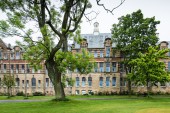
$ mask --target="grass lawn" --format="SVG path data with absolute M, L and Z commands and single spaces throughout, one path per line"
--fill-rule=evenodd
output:
M 155 96 L 151 98 L 138 97 L 132 96 L 133 97 L 123 96 L 71 96 L 69 101 L 62 102 L 58 102 L 50 101 L 53 97 L 32 97 L 33 100 L 40 99 L 48 99 L 48 101 L 37 102 L 33 102 L 11 103 L 0 103 L 0 113 L 170 113 L 170 97 L 166 96 Z M 0 97 L 1 99 L 2 101 L 2 97 Z

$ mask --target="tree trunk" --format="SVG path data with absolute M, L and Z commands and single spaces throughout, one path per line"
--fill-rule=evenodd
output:
M 55 94 L 55 98 L 58 100 L 64 100 L 65 98 L 64 88 L 61 81 L 61 73 L 57 73 L 55 78 L 54 81 L 54 86 Z M 55 81 L 56 81 L 56 82 L 55 83 Z
M 147 79 L 147 97 L 149 97 L 150 90 L 149 81 Z
M 47 59 L 46 63 L 46 67 L 48 71 L 48 75 L 54 86 L 55 96 L 56 99 L 59 100 L 64 100 L 65 98 L 64 88 L 61 81 L 61 77 L 62 75 L 60 71 L 59 73 L 59 69 L 58 71 L 56 64 L 54 60 L 48 61 Z

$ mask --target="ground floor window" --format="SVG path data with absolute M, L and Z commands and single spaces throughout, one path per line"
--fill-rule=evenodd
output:
M 79 95 L 79 90 L 77 90 L 75 91 L 76 95 Z
M 106 77 L 106 86 L 109 87 L 110 85 L 110 77 Z
M 79 87 L 79 77 L 76 77 L 76 87 Z
M 126 83 L 125 78 L 120 78 L 120 86 L 126 86 Z
M 112 86 L 116 86 L 116 77 L 113 77 L 112 80 Z
M 86 91 L 84 90 L 82 90 L 82 95 L 86 94 Z
M 100 77 L 99 80 L 99 86 L 102 87 L 103 85 L 103 77 Z

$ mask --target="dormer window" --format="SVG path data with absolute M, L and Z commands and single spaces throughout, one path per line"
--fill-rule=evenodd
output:
M 20 59 L 20 52 L 18 50 L 16 53 L 16 59 Z
M 110 46 L 109 46 L 107 47 L 106 48 L 106 57 L 110 57 Z
M 5 59 L 9 58 L 7 57 L 7 53 L 4 53 L 4 59 Z

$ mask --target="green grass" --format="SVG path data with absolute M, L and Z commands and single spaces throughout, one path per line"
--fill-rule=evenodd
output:
M 32 102 L 24 103 L 26 102 L 18 103 L 0 103 L 0 113 L 170 113 L 170 97 L 168 96 L 155 96 L 151 98 L 138 97 L 132 96 L 133 97 L 123 96 L 70 96 L 72 97 L 67 97 L 71 100 L 69 101 L 59 102 L 49 101 L 54 97 L 33 97 L 35 100 L 39 98 L 44 99 L 49 99 L 48 101 L 36 102 Z

